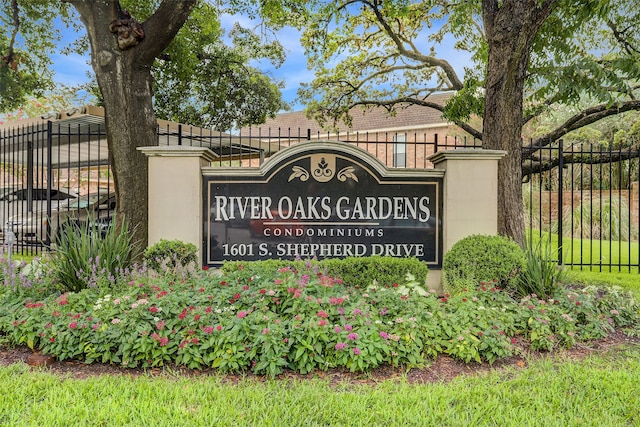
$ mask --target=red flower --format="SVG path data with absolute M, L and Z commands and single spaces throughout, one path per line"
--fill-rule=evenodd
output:
M 165 346 L 167 345 L 169 340 L 168 337 L 161 337 L 159 340 L 159 345 L 161 346 Z
M 209 268 L 209 266 L 205 265 L 201 268 L 205 271 L 207 271 Z
M 149 311 L 153 313 L 157 313 L 159 311 L 158 307 L 154 306 L 153 306 L 149 308 Z
M 186 316 L 187 312 L 187 309 L 185 309 L 178 315 L 180 316 L 178 316 L 180 320 L 184 320 Z
M 323 310 L 321 310 L 317 312 L 317 316 L 323 318 L 328 318 L 328 313 Z
M 248 285 L 244 285 L 242 288 L 242 290 L 247 291 L 245 290 L 249 290 L 249 286 Z
M 265 289 L 261 289 L 259 292 L 259 293 L 264 295 L 265 293 L 266 295 L 266 291 Z
M 69 324 L 69 328 L 72 329 L 77 329 L 78 325 L 77 322 L 73 322 Z
M 202 317 L 198 314 L 196 314 L 194 317 L 194 321 L 197 321 Z

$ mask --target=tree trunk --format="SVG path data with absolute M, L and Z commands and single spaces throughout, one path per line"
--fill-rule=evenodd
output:
M 508 153 L 498 164 L 498 233 L 511 238 L 524 247 L 525 243 L 521 160 L 524 84 L 533 40 L 543 22 L 549 15 L 553 1 L 548 1 L 541 3 L 537 0 L 505 0 L 499 5 L 497 0 L 483 0 L 483 19 L 489 48 L 486 82 L 483 139 L 483 146 L 488 149 L 504 150 Z
M 166 48 L 187 19 L 197 0 L 164 0 L 153 15 L 141 25 L 120 8 L 119 1 L 68 0 L 79 12 L 86 27 L 91 47 L 91 61 L 105 105 L 105 122 L 110 160 L 116 190 L 118 227 L 126 220 L 133 232 L 133 241 L 139 251 L 146 247 L 148 239 L 148 167 L 146 158 L 136 147 L 158 145 L 157 122 L 152 107 L 151 67 L 155 58 Z

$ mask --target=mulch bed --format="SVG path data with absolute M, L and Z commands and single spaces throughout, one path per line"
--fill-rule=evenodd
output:
M 415 368 L 408 371 L 402 368 L 380 367 L 366 373 L 353 373 L 339 369 L 324 371 L 317 371 L 310 374 L 303 375 L 292 372 L 286 372 L 277 377 L 280 379 L 296 379 L 301 380 L 319 378 L 327 379 L 333 384 L 374 384 L 381 381 L 405 378 L 408 383 L 415 384 L 446 382 L 463 375 L 470 376 L 510 367 L 523 368 L 528 365 L 528 361 L 543 357 L 554 357 L 574 360 L 578 360 L 592 354 L 602 353 L 624 345 L 640 345 L 640 337 L 628 337 L 619 330 L 604 339 L 578 344 L 572 348 L 549 352 L 530 351 L 526 342 L 518 342 L 519 355 L 500 360 L 491 365 L 484 363 L 465 363 L 447 356 L 441 356 L 431 361 L 423 368 Z M 115 365 L 97 363 L 87 364 L 76 360 L 54 361 L 46 367 L 34 367 L 30 369 L 43 369 L 68 378 L 79 379 L 104 375 L 141 376 L 187 376 L 220 375 L 213 369 L 195 370 L 169 365 L 163 368 L 125 368 Z M 3 345 L 0 349 L 0 367 L 16 363 L 25 363 L 33 352 L 25 346 L 9 348 Z M 232 383 L 248 378 L 263 381 L 265 377 L 250 374 L 240 375 L 229 374 L 224 378 Z

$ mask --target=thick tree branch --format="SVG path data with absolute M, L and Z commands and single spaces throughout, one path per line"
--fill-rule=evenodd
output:
M 400 54 L 413 60 L 427 64 L 434 67 L 438 67 L 442 69 L 449 80 L 453 89 L 457 90 L 462 89 L 463 84 L 454 69 L 448 61 L 425 55 L 420 52 L 413 45 L 413 50 L 408 50 L 405 46 L 401 38 L 391 27 L 384 17 L 377 4 L 367 1 L 362 1 L 363 4 L 369 7 L 374 13 L 378 22 L 396 46 Z
M 196 4 L 198 0 L 163 0 L 154 14 L 142 24 L 145 32 L 144 49 L 139 49 L 139 55 L 138 60 L 143 64 L 152 64 L 155 58 L 161 54 L 169 45 L 173 39 L 188 18 Z
M 12 0 L 11 4 L 12 12 L 13 27 L 7 53 L 2 59 L 6 64 L 12 67 L 14 66 L 14 48 L 16 39 L 19 32 L 20 25 L 19 12 L 19 6 L 17 0 Z
M 639 153 L 635 150 L 615 150 L 617 151 L 599 152 L 564 152 L 562 156 L 562 163 L 565 167 L 571 164 L 585 164 L 589 165 L 600 164 L 608 164 L 638 158 Z M 552 170 L 561 164 L 559 155 L 551 157 L 524 161 L 522 165 L 522 172 L 523 182 L 527 182 L 532 175 Z M 529 151 L 528 147 L 523 147 L 523 159 L 525 156 L 525 152 Z
M 627 111 L 640 110 L 640 100 L 630 100 L 616 105 L 610 106 L 607 104 L 600 104 L 586 109 L 571 117 L 560 126 L 552 131 L 535 140 L 533 144 L 533 152 L 561 138 L 568 133 L 572 131 L 596 122 L 604 118 L 622 113 Z

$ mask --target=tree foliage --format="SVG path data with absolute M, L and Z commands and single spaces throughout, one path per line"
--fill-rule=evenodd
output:
M 507 157 L 499 163 L 499 231 L 522 243 L 523 237 L 520 178 L 522 127 L 538 116 L 560 105 L 575 105 L 578 100 L 590 100 L 589 104 L 562 123 L 537 138 L 531 151 L 524 153 L 524 160 L 536 158 L 538 150 L 571 132 L 609 116 L 640 109 L 638 80 L 640 75 L 639 41 L 636 29 L 640 22 L 637 7 L 631 0 L 616 2 L 605 0 L 477 0 L 465 2 L 421 0 L 343 0 L 336 2 L 309 2 L 313 9 L 305 26 L 303 42 L 316 78 L 300 90 L 300 99 L 312 99 L 308 105 L 309 114 L 323 122 L 332 119 L 349 122 L 349 113 L 354 106 L 381 106 L 393 111 L 410 103 L 436 109 L 471 135 L 482 140 L 485 148 L 507 150 Z M 445 90 L 456 91 L 446 106 L 431 102 L 430 95 Z M 460 76 L 455 65 L 460 53 L 473 64 Z M 476 115 L 483 119 L 481 128 L 474 126 L 471 120 Z M 447 46 L 452 46 L 454 50 L 444 56 Z
M 57 43 L 60 39 L 60 35 L 54 24 L 57 18 L 68 18 L 68 7 L 58 2 L 42 1 L 36 1 L 0 0 L 0 21 L 2 25 L 2 31 L 0 35 L 0 112 L 15 110 L 25 102 L 29 96 L 41 96 L 45 90 L 51 89 L 53 85 L 50 56 L 54 51 Z

